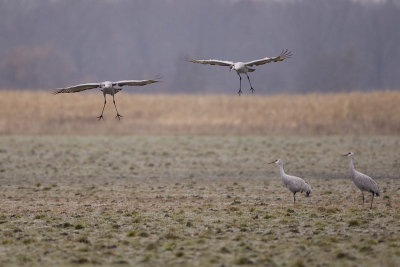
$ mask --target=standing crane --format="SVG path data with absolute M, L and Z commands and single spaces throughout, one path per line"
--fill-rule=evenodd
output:
M 280 167 L 280 171 L 281 177 L 286 187 L 293 193 L 294 205 L 295 205 L 296 200 L 295 196 L 297 192 L 305 192 L 307 197 L 311 194 L 311 186 L 308 184 L 301 178 L 294 176 L 288 175 L 284 172 L 282 160 L 278 159 L 274 161 L 269 163 L 270 164 L 277 163 Z
M 115 82 L 106 81 L 99 83 L 89 83 L 81 84 L 69 87 L 56 89 L 53 93 L 55 94 L 64 93 L 73 93 L 96 88 L 100 88 L 103 93 L 104 99 L 104 103 L 101 115 L 97 117 L 99 120 L 103 118 L 104 109 L 106 104 L 106 94 L 112 95 L 115 108 L 117 113 L 116 118 L 120 119 L 123 116 L 119 114 L 117 109 L 114 95 L 123 89 L 118 87 L 126 86 L 142 86 L 160 81 L 156 78 L 157 79 L 143 80 L 123 80 Z
M 225 66 L 229 66 L 229 70 L 235 70 L 239 77 L 240 81 L 240 88 L 237 94 L 241 95 L 242 93 L 241 86 L 241 82 L 242 78 L 240 74 L 242 73 L 246 74 L 248 80 L 251 88 L 250 90 L 253 94 L 255 90 L 253 88 L 249 77 L 248 72 L 253 72 L 256 70 L 251 66 L 256 66 L 261 65 L 272 62 L 279 62 L 291 57 L 293 54 L 287 49 L 283 50 L 279 56 L 270 58 L 268 57 L 261 59 L 254 60 L 249 62 L 238 62 L 218 60 L 213 59 L 205 60 L 189 59 L 189 61 L 194 63 L 214 65 Z
M 346 153 L 348 154 L 342 155 L 350 158 L 350 174 L 353 181 L 356 186 L 361 190 L 362 194 L 363 206 L 365 201 L 364 195 L 364 191 L 372 193 L 372 197 L 370 207 L 372 210 L 372 206 L 373 200 L 375 195 L 380 197 L 380 190 L 376 182 L 370 177 L 362 173 L 355 170 L 353 160 L 354 162 L 354 154 L 355 153 L 351 152 Z

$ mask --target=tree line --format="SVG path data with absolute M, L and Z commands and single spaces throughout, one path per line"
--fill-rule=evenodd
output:
M 185 60 L 190 57 L 206 59 L 211 58 L 238 61 L 247 61 L 268 56 L 276 56 L 286 47 L 294 53 L 293 58 L 279 63 L 273 63 L 258 67 L 256 72 L 250 74 L 257 93 L 296 92 L 329 92 L 355 90 L 400 89 L 400 29 L 400 1 L 390 0 L 373 3 L 345 0 L 253 1 L 211 0 L 194 1 L 178 0 L 161 1 L 157 0 L 116 1 L 98 0 L 73 1 L 39 0 L 5 1 L 0 2 L 0 89 L 47 89 L 94 81 L 151 78 L 161 73 L 164 83 L 139 91 L 191 93 L 209 92 L 218 93 L 235 93 L 238 88 L 237 75 L 224 67 L 195 65 Z

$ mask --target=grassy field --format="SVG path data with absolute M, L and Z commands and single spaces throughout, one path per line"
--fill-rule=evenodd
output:
M 238 265 L 273 266 L 396 266 L 400 260 L 400 157 L 400 136 L 344 137 L 340 136 L 320 137 L 214 137 L 176 136 L 0 136 L 0 265 L 60 266 L 78 264 L 88 265 L 197 266 L 227 266 Z M 351 150 L 356 151 L 355 168 L 375 177 L 383 194 L 374 200 L 374 208 L 370 211 L 368 195 L 366 206 L 362 207 L 361 195 L 348 176 L 348 159 L 339 156 Z M 290 193 L 280 180 L 278 166 L 265 164 L 279 157 L 284 160 L 287 173 L 301 176 L 312 185 L 313 192 L 310 198 L 300 194 L 295 208 Z
M 53 95 L 49 92 L 15 91 L 2 90 L 0 94 L 0 134 L 71 134 L 110 135 L 133 134 L 169 135 L 173 134 L 188 135 L 327 135 L 373 135 L 377 134 L 392 135 L 400 133 L 400 91 L 381 91 L 366 93 L 313 94 L 301 95 L 244 95 L 240 97 L 234 94 L 230 95 L 161 95 L 129 94 L 127 89 L 117 94 L 116 99 L 119 111 L 125 117 L 120 121 L 116 120 L 112 98 L 108 98 L 104 121 L 99 121 L 95 118 L 100 115 L 103 104 L 103 97 L 101 92 L 75 94 Z

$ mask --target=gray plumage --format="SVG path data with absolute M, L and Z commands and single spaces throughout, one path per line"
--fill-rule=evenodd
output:
M 354 169 L 354 155 L 353 151 L 348 153 L 343 156 L 346 156 L 350 158 L 350 175 L 355 185 L 359 188 L 362 193 L 363 205 L 364 206 L 365 199 L 364 196 L 364 191 L 369 192 L 373 195 L 372 196 L 370 208 L 372 208 L 372 206 L 373 200 L 375 195 L 380 197 L 380 190 L 376 182 L 370 177 Z
M 118 112 L 115 100 L 115 94 L 122 90 L 122 88 L 117 88 L 124 86 L 142 86 L 157 82 L 159 82 L 160 77 L 156 77 L 158 78 L 147 80 L 123 80 L 115 82 L 106 81 L 99 83 L 86 83 L 64 88 L 58 88 L 52 93 L 56 94 L 65 93 L 74 93 L 83 91 L 91 89 L 100 88 L 103 93 L 104 99 L 104 103 L 101 115 L 97 117 L 99 120 L 103 118 L 104 109 L 106 104 L 106 94 L 112 95 L 114 105 L 117 113 L 116 118 L 120 119 L 122 116 Z
M 301 178 L 294 176 L 288 175 L 284 172 L 282 160 L 278 159 L 277 160 L 270 163 L 270 164 L 275 163 L 279 165 L 280 167 L 280 172 L 282 180 L 287 188 L 293 193 L 294 205 L 296 200 L 295 196 L 297 192 L 301 192 L 299 193 L 305 192 L 308 197 L 311 193 L 311 186 L 308 184 Z
M 279 62 L 291 57 L 294 54 L 287 49 L 282 51 L 280 55 L 272 58 L 268 57 L 247 62 L 237 62 L 221 60 L 213 59 L 206 60 L 198 59 L 188 59 L 188 61 L 195 63 L 213 65 L 224 66 L 228 66 L 230 70 L 235 70 L 239 78 L 240 82 L 238 94 L 240 95 L 242 94 L 241 85 L 241 74 L 245 74 L 249 82 L 251 88 L 251 92 L 254 93 L 254 88 L 253 88 L 249 77 L 247 72 L 252 72 L 256 70 L 251 66 L 257 66 L 273 62 Z

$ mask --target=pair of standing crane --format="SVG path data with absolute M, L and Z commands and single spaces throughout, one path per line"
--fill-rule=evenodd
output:
M 73 93 L 91 89 L 100 88 L 103 93 L 104 99 L 104 103 L 101 115 L 96 118 L 100 119 L 104 119 L 103 115 L 106 102 L 106 94 L 112 95 L 114 105 L 117 113 L 116 118 L 120 119 L 123 116 L 119 114 L 116 104 L 115 99 L 115 94 L 122 90 L 122 86 L 142 86 L 154 83 L 160 81 L 160 77 L 158 77 L 154 79 L 144 80 L 125 80 L 113 82 L 107 81 L 99 83 L 86 83 L 64 88 L 60 88 L 55 90 L 54 94 L 65 93 Z M 228 66 L 230 71 L 235 70 L 239 77 L 240 83 L 238 94 L 242 95 L 241 84 L 242 79 L 241 74 L 245 74 L 249 82 L 251 88 L 250 91 L 254 93 L 254 88 L 252 87 L 248 72 L 252 72 L 256 70 L 252 67 L 255 66 L 261 65 L 273 62 L 279 62 L 291 57 L 292 53 L 286 49 L 287 50 L 283 50 L 279 56 L 270 58 L 268 57 L 248 62 L 238 62 L 218 60 L 213 59 L 205 60 L 189 59 L 189 61 L 194 63 L 214 65 L 224 66 Z
M 354 169 L 354 153 L 350 152 L 342 156 L 350 157 L 350 174 L 352 179 L 354 183 L 360 190 L 362 194 L 363 206 L 365 201 L 364 192 L 368 192 L 372 194 L 370 206 L 372 210 L 372 205 L 375 194 L 376 196 L 380 196 L 380 190 L 376 182 L 370 177 Z M 301 178 L 295 176 L 287 175 L 283 168 L 283 164 L 282 160 L 278 159 L 268 164 L 277 163 L 280 167 L 280 172 L 282 180 L 286 186 L 293 194 L 294 206 L 296 201 L 295 196 L 297 192 L 305 192 L 308 197 L 311 193 L 311 186 L 307 183 Z
M 114 105 L 117 113 L 116 118 L 120 119 L 123 116 L 119 114 L 115 100 L 115 94 L 122 90 L 122 86 L 142 86 L 161 81 L 159 77 L 158 78 L 146 80 L 125 80 L 114 82 L 107 81 L 99 83 L 89 83 L 81 84 L 69 87 L 56 89 L 54 94 L 65 93 L 73 93 L 96 88 L 101 88 L 104 98 L 104 103 L 101 115 L 97 117 L 99 120 L 104 118 L 103 115 L 106 102 L 106 95 L 108 94 L 112 96 Z M 248 72 L 253 72 L 256 70 L 252 67 L 274 62 L 279 62 L 291 57 L 292 53 L 286 49 L 282 51 L 279 56 L 270 58 L 268 57 L 247 62 L 238 62 L 218 60 L 213 59 L 205 60 L 190 59 L 189 61 L 194 63 L 223 66 L 228 66 L 230 71 L 235 70 L 239 77 L 240 82 L 238 94 L 242 95 L 241 84 L 241 74 L 245 74 L 250 84 L 250 90 L 253 94 L 255 90 L 252 86 Z M 364 192 L 370 192 L 372 196 L 370 207 L 371 209 L 374 197 L 375 196 L 380 196 L 380 191 L 378 185 L 372 178 L 362 173 L 355 170 L 353 161 L 354 159 L 354 152 L 350 152 L 344 156 L 350 157 L 350 172 L 353 182 L 362 191 L 363 206 L 365 201 Z M 269 164 L 277 163 L 280 167 L 280 171 L 281 177 L 285 185 L 293 194 L 294 205 L 296 201 L 295 196 L 297 192 L 305 192 L 308 197 L 311 193 L 311 186 L 299 177 L 288 175 L 284 172 L 282 160 L 278 159 Z

